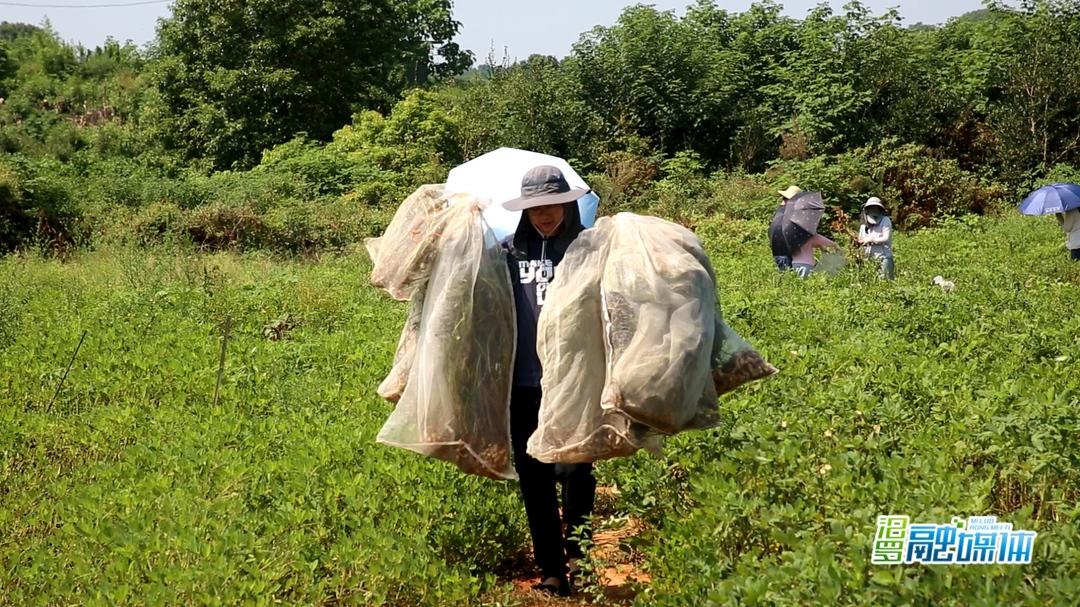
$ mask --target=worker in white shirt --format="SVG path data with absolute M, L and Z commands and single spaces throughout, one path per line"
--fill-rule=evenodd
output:
M 862 248 L 863 254 L 879 264 L 879 275 L 888 280 L 893 280 L 895 269 L 892 247 L 893 228 L 892 223 L 881 200 L 876 197 L 870 197 L 862 208 L 862 221 L 859 232 L 858 241 Z
M 1073 209 L 1062 213 L 1056 214 L 1058 221 L 1066 235 L 1066 248 L 1070 251 L 1072 260 L 1080 260 L 1080 209 Z

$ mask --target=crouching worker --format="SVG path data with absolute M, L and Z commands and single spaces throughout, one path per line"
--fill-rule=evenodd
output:
M 577 201 L 589 191 L 570 187 L 560 170 L 551 166 L 538 166 L 523 177 L 520 198 L 503 203 L 505 209 L 524 212 L 515 233 L 503 243 L 507 251 L 517 315 L 517 346 L 510 406 L 511 437 L 515 468 L 520 478 L 520 488 L 541 580 L 534 588 L 554 595 L 567 596 L 579 571 L 576 565 L 583 553 L 574 533 L 589 520 L 594 505 L 596 484 L 591 464 L 557 465 L 540 462 L 526 453 L 527 440 L 537 428 L 541 397 L 542 371 L 536 349 L 538 318 L 556 269 L 570 244 L 583 231 Z M 562 513 L 560 518 L 557 483 L 561 483 Z
M 807 278 L 814 270 L 816 265 L 815 250 L 819 249 L 826 250 L 834 250 L 840 247 L 833 241 L 819 234 L 815 233 L 807 240 L 802 245 L 792 256 L 792 269 L 799 278 Z
M 880 199 L 876 197 L 870 197 L 864 205 L 862 211 L 862 220 L 858 237 L 859 244 L 863 246 L 863 254 L 868 258 L 876 261 L 879 265 L 879 276 L 891 281 L 894 277 L 894 262 L 892 248 L 892 224 Z
M 792 269 L 792 259 L 790 250 L 783 234 L 783 221 L 787 202 L 794 197 L 802 192 L 801 188 L 793 185 L 784 190 L 779 192 L 780 200 L 768 229 L 768 234 L 772 256 L 779 272 L 783 272 Z

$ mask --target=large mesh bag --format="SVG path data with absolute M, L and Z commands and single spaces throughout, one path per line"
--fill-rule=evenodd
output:
M 641 448 L 658 450 L 665 435 L 719 424 L 717 396 L 777 371 L 723 321 L 716 300 L 716 281 L 713 268 L 698 238 L 685 228 L 658 218 L 621 214 L 599 220 L 594 228 L 586 231 L 570 246 L 549 289 L 548 300 L 539 318 L 537 350 L 544 370 L 538 430 L 529 438 L 528 452 L 541 461 L 571 463 L 626 456 Z
M 637 421 L 666 434 L 709 425 L 707 419 L 716 408 L 716 394 L 712 387 L 711 366 L 716 325 L 716 287 L 708 268 L 701 261 L 707 259 L 697 238 L 687 229 L 659 218 L 620 213 L 614 217 L 609 255 L 601 279 L 607 359 L 607 381 L 601 403 L 603 407 L 618 410 Z
M 393 403 L 397 403 L 404 392 L 415 358 L 424 306 L 424 291 L 415 292 L 409 304 L 409 315 L 398 342 L 391 370 L 376 391 L 379 396 Z
M 403 301 L 409 300 L 416 291 L 422 288 L 430 276 L 432 265 L 441 241 L 440 237 L 452 215 L 441 212 L 449 205 L 442 184 L 421 186 L 400 205 L 382 237 L 365 239 L 365 246 L 373 262 L 371 280 L 374 285 L 384 289 L 394 298 Z
M 391 371 L 378 388 L 377 393 L 391 402 L 397 403 L 405 388 L 415 354 L 421 316 L 423 310 L 424 290 L 440 243 L 441 230 L 452 215 L 445 212 L 449 205 L 442 184 L 422 185 L 402 202 L 382 237 L 365 239 L 365 247 L 373 263 L 371 278 L 373 284 L 384 289 L 395 299 L 411 301 L 409 316 L 398 343 Z
M 601 218 L 595 227 L 584 231 L 568 249 L 550 286 L 538 323 L 537 350 L 544 371 L 541 383 L 543 394 L 537 429 L 528 440 L 527 452 L 542 462 L 577 463 L 630 455 L 641 448 L 657 449 L 659 437 L 651 434 L 647 427 L 636 423 L 619 411 L 601 408 L 601 398 L 605 385 L 606 368 L 600 282 L 611 236 L 608 226 L 611 218 Z
M 481 218 L 481 207 L 474 200 L 465 200 L 429 213 L 425 221 L 409 220 L 435 242 L 408 236 L 394 240 L 385 235 L 375 252 L 387 257 L 376 262 L 385 272 L 379 276 L 394 277 L 381 285 L 389 291 L 407 286 L 412 295 L 410 317 L 401 338 L 393 369 L 378 391 L 386 398 L 397 397 L 397 406 L 381 430 L 376 441 L 454 463 L 466 472 L 498 479 L 516 479 L 511 460 L 508 409 L 515 334 L 513 297 L 504 253 Z M 391 243 L 405 247 L 389 257 Z M 393 259 L 403 266 L 412 266 L 411 272 L 394 266 Z M 422 254 L 408 246 L 432 250 Z

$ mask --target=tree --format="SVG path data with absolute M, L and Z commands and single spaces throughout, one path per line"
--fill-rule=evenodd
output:
M 799 155 L 829 153 L 863 145 L 872 139 L 875 131 L 874 106 L 877 101 L 887 99 L 896 85 L 892 69 L 898 66 L 888 52 L 896 43 L 898 15 L 891 11 L 880 17 L 872 17 L 861 2 L 853 1 L 844 5 L 845 13 L 837 16 L 827 4 L 818 4 L 798 27 L 798 43 L 773 70 L 775 83 L 764 87 L 775 117 L 784 120 L 772 127 L 787 138 L 799 140 Z
M 607 121 L 608 138 L 614 141 L 639 138 L 648 141 L 656 150 L 670 154 L 689 148 L 696 149 L 711 162 L 718 162 L 726 155 L 733 130 L 730 120 L 737 100 L 745 92 L 740 85 L 739 57 L 728 47 L 719 32 L 724 30 L 726 15 L 710 2 L 699 2 L 687 19 L 680 19 L 672 12 L 641 5 L 627 8 L 613 27 L 598 27 L 582 36 L 566 64 L 590 108 Z
M 1015 183 L 1026 181 L 1033 172 L 1042 172 L 1061 162 L 1076 162 L 1080 156 L 1080 74 L 1074 67 L 1080 62 L 1080 3 L 1075 0 L 1024 0 L 1018 3 L 987 2 L 988 8 L 979 19 L 963 18 L 951 21 L 937 36 L 933 56 L 943 60 L 936 90 L 961 102 L 945 148 L 967 168 L 982 166 Z
M 299 132 L 324 141 L 356 111 L 367 109 L 387 111 L 405 88 L 461 72 L 471 64 L 472 58 L 452 41 L 460 25 L 451 17 L 451 0 L 177 0 L 171 17 L 160 23 L 153 77 L 162 99 L 162 135 L 167 145 L 184 151 L 190 157 L 211 157 L 216 168 L 243 168 L 257 164 L 261 151 L 293 138 Z
M 600 128 L 593 124 L 600 120 L 588 109 L 575 80 L 561 63 L 551 56 L 534 55 L 512 65 L 506 60 L 499 66 L 489 65 L 487 78 L 475 77 L 446 92 L 454 109 L 453 114 L 461 126 L 460 131 L 462 152 L 467 159 L 501 146 L 524 148 L 574 159 L 579 166 L 595 159 L 595 146 Z
M 1035 168 L 1045 171 L 1056 163 L 1073 159 L 1080 150 L 1080 118 L 1076 109 L 1080 106 L 1080 73 L 1076 70 L 1080 62 L 1080 3 L 1073 0 L 1023 0 L 1018 11 L 992 3 L 990 8 L 995 14 L 998 53 L 1003 65 L 1001 86 L 1005 97 L 992 114 L 991 124 L 1002 138 L 1002 160 L 1006 168 L 1018 171 Z
M 14 76 L 17 70 L 17 66 L 14 61 L 10 58 L 4 42 L 0 40 L 0 98 L 5 97 L 7 94 L 5 83 L 6 80 Z
M 787 122 L 791 115 L 775 116 L 767 93 L 769 87 L 777 82 L 777 67 L 784 62 L 786 56 L 798 46 L 798 22 L 782 15 L 782 6 L 771 0 L 756 2 L 745 12 L 728 16 L 717 9 L 712 1 L 701 0 L 693 9 L 688 10 L 687 19 L 700 23 L 705 30 L 705 37 L 711 44 L 721 47 L 728 46 L 733 52 L 732 63 L 737 66 L 737 70 L 729 70 L 735 92 L 734 99 L 737 109 L 728 119 L 734 123 L 729 165 L 749 170 L 762 170 L 766 162 L 775 158 L 779 139 L 776 126 Z
M 0 23 L 0 41 L 13 42 L 21 38 L 34 35 L 43 29 L 29 24 L 4 21 Z

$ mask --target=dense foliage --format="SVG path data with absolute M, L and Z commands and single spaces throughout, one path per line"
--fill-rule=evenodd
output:
M 457 29 L 448 0 L 346 3 L 308 1 L 217 3 L 185 0 L 161 23 L 157 42 L 144 50 L 112 41 L 92 50 L 65 44 L 47 27 L 0 24 L 0 249 L 88 244 L 110 239 L 178 239 L 209 247 L 240 246 L 300 251 L 340 246 L 368 232 L 350 219 L 368 226 L 417 184 L 441 179 L 449 167 L 502 145 L 530 148 L 571 158 L 617 209 L 623 200 L 697 198 L 713 183 L 744 174 L 757 183 L 778 184 L 789 178 L 826 190 L 832 204 L 848 213 L 859 198 L 878 193 L 909 226 L 926 225 L 934 217 L 984 211 L 1056 176 L 1075 175 L 1080 158 L 1080 13 L 1077 0 L 1028 0 L 1018 3 L 987 2 L 987 8 L 939 26 L 907 25 L 895 11 L 875 16 L 857 1 L 837 13 L 822 4 L 800 19 L 784 16 L 778 3 L 765 0 L 738 14 L 701 0 L 680 15 L 644 6 L 628 7 L 616 24 L 586 32 L 565 59 L 535 56 L 516 62 L 493 60 L 460 75 L 472 58 L 452 41 Z
M 173 4 L 172 15 L 160 27 L 152 74 L 164 105 L 159 130 L 166 145 L 185 150 L 189 156 L 212 157 L 216 168 L 249 167 L 257 163 L 262 151 L 301 132 L 323 140 L 346 122 L 355 108 L 389 108 L 406 87 L 423 84 L 433 77 L 461 72 L 472 60 L 452 41 L 459 24 L 451 19 L 449 0 L 326 2 L 322 0 L 182 0 Z

